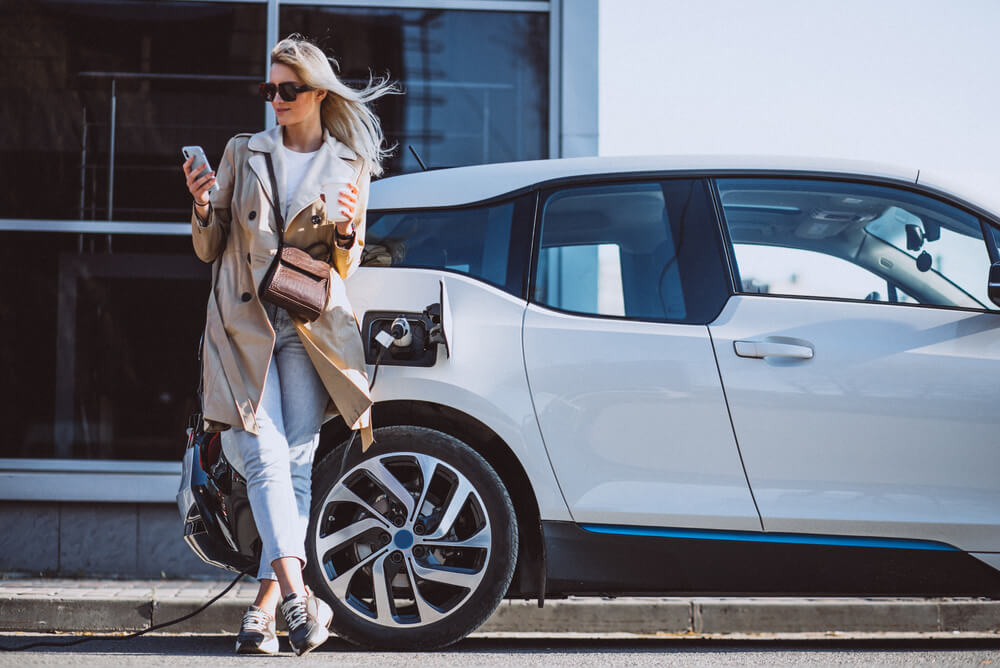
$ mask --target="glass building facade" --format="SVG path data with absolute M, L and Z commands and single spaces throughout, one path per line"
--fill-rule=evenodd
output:
M 180 170 L 182 145 L 201 144 L 214 164 L 231 134 L 267 128 L 266 104 L 256 94 L 256 82 L 266 79 L 268 50 L 273 37 L 298 32 L 316 41 L 337 61 L 341 78 L 355 87 L 382 75 L 399 82 L 405 94 L 382 98 L 375 107 L 394 155 L 386 164 L 386 176 L 420 169 L 409 146 L 430 166 L 439 167 L 551 157 L 553 46 L 550 39 L 553 3 L 518 0 L 339 2 L 199 2 L 184 0 L 8 0 L 0 6 L 0 47 L 5 65 L 0 74 L 7 98 L 0 111 L 6 130 L 0 140 L 0 418 L 7 427 L 0 443 L 0 460 L 179 460 L 187 418 L 194 408 L 198 368 L 196 356 L 208 289 L 209 269 L 192 255 L 188 224 L 190 198 Z

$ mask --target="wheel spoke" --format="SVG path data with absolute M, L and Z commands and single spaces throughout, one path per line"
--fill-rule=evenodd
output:
M 380 460 L 370 460 L 368 470 L 376 480 L 387 492 L 393 496 L 405 506 L 407 517 L 412 516 L 415 505 L 414 500 L 412 495 L 392 473 L 388 470 Z
M 342 483 L 338 483 L 337 487 L 334 491 L 328 498 L 328 502 L 348 502 L 357 504 L 363 508 L 380 521 L 383 527 L 390 527 L 388 520 L 384 516 L 358 495 Z
M 373 580 L 372 584 L 375 598 L 376 618 L 379 623 L 388 624 L 394 622 L 392 609 L 390 601 L 389 585 L 388 584 L 385 571 L 385 564 L 388 554 L 386 554 L 374 562 L 372 570 L 372 576 Z
M 449 501 L 447 506 L 442 514 L 439 525 L 433 533 L 428 535 L 428 539 L 434 539 L 441 538 L 449 533 L 459 513 L 463 507 L 469 495 L 473 490 L 471 484 L 464 478 L 460 478 L 457 486 Z
M 438 547 L 455 548 L 477 548 L 490 549 L 492 542 L 492 535 L 488 525 L 486 525 L 471 537 L 459 541 L 429 540 L 422 543 L 429 549 L 433 549 Z
M 389 552 L 385 549 L 374 552 L 363 559 L 346 571 L 330 581 L 330 587 L 333 594 L 339 599 L 343 601 L 347 599 L 347 590 L 353 576 L 358 570 L 379 557 L 383 557 Z
M 471 572 L 463 570 L 444 568 L 432 568 L 423 566 L 415 561 L 412 565 L 414 571 L 418 577 L 424 579 L 460 587 L 471 589 L 475 588 L 482 579 L 485 569 L 482 569 L 477 572 Z
M 418 500 L 410 517 L 410 521 L 414 521 L 424 501 L 437 465 L 437 461 L 430 457 L 420 454 L 415 454 L 414 458 L 420 468 L 421 474 L 421 491 Z
M 419 590 L 416 583 L 416 577 L 414 573 L 414 566 L 411 559 L 407 559 L 406 562 L 408 574 L 411 583 L 411 587 L 421 623 L 425 624 L 433 622 L 446 616 L 434 606 L 427 601 Z
M 365 532 L 375 528 L 384 529 L 385 527 L 384 523 L 375 518 L 370 517 L 351 524 L 339 530 L 324 537 L 318 537 L 316 544 L 317 555 L 321 558 L 329 551 L 353 539 Z

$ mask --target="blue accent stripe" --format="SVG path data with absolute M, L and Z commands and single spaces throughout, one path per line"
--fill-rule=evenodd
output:
M 958 548 L 940 542 L 920 540 L 885 538 L 802 534 L 774 533 L 736 531 L 723 531 L 679 528 L 663 528 L 605 525 L 581 524 L 580 528 L 593 533 L 668 538 L 794 544 L 924 550 L 943 551 L 959 551 Z

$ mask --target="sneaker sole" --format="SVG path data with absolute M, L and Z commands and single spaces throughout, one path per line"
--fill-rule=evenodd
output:
M 329 631 L 324 627 L 319 627 L 319 628 L 313 637 L 309 638 L 307 644 L 301 648 L 293 646 L 296 655 L 300 656 L 304 655 L 325 643 L 329 638 Z
M 236 647 L 236 653 L 247 655 L 261 654 L 274 655 L 279 653 L 279 640 L 275 637 L 265 641 L 259 645 L 247 644 L 242 646 L 237 640 Z

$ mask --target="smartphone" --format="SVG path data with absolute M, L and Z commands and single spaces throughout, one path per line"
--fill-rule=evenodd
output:
M 194 156 L 194 160 L 192 164 L 192 170 L 196 172 L 198 177 L 212 170 L 202 146 L 194 146 L 186 146 L 182 148 L 182 152 L 186 161 L 190 157 Z M 211 186 L 207 192 L 211 195 L 219 190 L 219 185 L 216 183 Z M 203 165 L 205 169 L 200 169 Z

